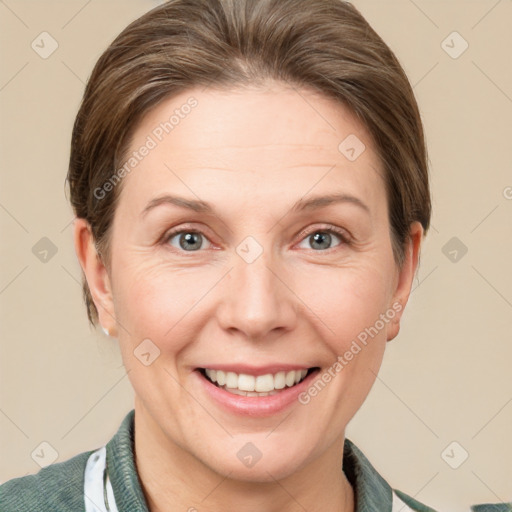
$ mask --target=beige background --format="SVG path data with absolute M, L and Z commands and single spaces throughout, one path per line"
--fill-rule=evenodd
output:
M 399 337 L 389 345 L 381 373 L 367 401 L 349 426 L 347 436 L 356 442 L 391 485 L 438 509 L 458 512 L 479 501 L 512 501 L 512 340 L 512 171 L 511 127 L 512 115 L 512 0 L 355 0 L 355 4 L 396 53 L 415 88 L 425 124 L 430 154 L 434 209 L 433 226 L 423 250 L 421 267 Z M 159 2 L 146 0 L 38 1 L 0 0 L 1 69 L 0 73 L 1 157 L 0 222 L 2 237 L 0 261 L 1 363 L 0 426 L 1 438 L 0 481 L 35 472 L 40 468 L 30 455 L 45 441 L 58 453 L 58 462 L 107 442 L 132 404 L 133 396 L 115 341 L 89 329 L 80 291 L 80 268 L 73 250 L 70 225 L 72 214 L 64 192 L 71 129 L 87 77 L 100 53 L 126 24 Z M 30 45 L 45 30 L 59 43 L 56 51 L 44 60 Z M 32 250 L 42 237 L 47 237 L 58 251 L 43 263 Z M 453 31 L 457 31 L 470 46 L 461 56 L 452 58 L 465 44 Z M 460 463 L 464 449 L 470 456 L 457 470 L 447 465 Z M 455 440 L 456 444 L 442 457 L 443 450 Z M 43 445 L 47 457 L 53 452 Z

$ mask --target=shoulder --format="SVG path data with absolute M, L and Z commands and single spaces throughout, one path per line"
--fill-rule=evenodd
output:
M 61 512 L 77 512 L 85 509 L 83 494 L 84 478 L 84 472 L 87 461 L 92 451 L 81 453 L 66 461 L 52 464 L 35 474 L 12 479 L 0 485 L 0 500 L 2 512 L 31 512 L 35 510 L 57 510 Z
M 486 504 L 474 505 L 471 509 L 472 512 L 512 512 L 512 502 L 507 503 L 495 504 Z
M 397 490 L 394 490 L 394 494 L 398 497 L 398 501 L 411 508 L 410 510 L 421 512 L 436 512 L 431 508 L 425 506 L 409 496 Z M 512 502 L 507 503 L 491 504 L 480 504 L 471 506 L 470 512 L 512 512 Z M 397 505 L 396 510 L 405 512 L 410 509 L 406 509 Z M 395 511 L 393 507 L 393 512 Z

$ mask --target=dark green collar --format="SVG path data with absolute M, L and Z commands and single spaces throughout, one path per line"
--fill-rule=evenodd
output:
M 370 463 L 364 455 L 347 437 L 344 444 L 343 463 L 343 469 L 347 478 L 351 484 L 354 490 L 355 500 L 355 508 L 356 512 L 372 512 L 376 511 L 391 512 L 392 506 L 392 489 Z
M 115 435 L 106 445 L 107 457 L 107 467 L 118 511 L 143 512 L 149 512 L 146 503 L 141 484 L 135 467 L 134 450 L 134 415 L 135 411 L 133 408 L 125 417 Z

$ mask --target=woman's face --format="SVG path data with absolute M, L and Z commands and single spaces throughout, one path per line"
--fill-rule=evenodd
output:
M 88 267 L 88 279 L 102 322 L 119 340 L 124 362 L 136 394 L 136 411 L 145 435 L 156 436 L 162 446 L 204 466 L 239 479 L 258 481 L 282 478 L 321 460 L 339 464 L 342 451 L 328 449 L 344 439 L 345 427 L 366 398 L 380 366 L 386 342 L 398 333 L 400 312 L 408 299 L 422 228 L 415 228 L 412 247 L 400 272 L 393 257 L 383 172 L 368 133 L 349 110 L 336 102 L 307 90 L 296 90 L 272 83 L 268 89 L 240 89 L 228 91 L 192 89 L 160 104 L 143 119 L 134 133 L 128 156 L 133 158 L 124 178 L 112 230 L 111 274 L 99 280 Z M 246 396 L 219 387 L 227 381 L 229 388 L 259 389 L 268 395 Z M 289 385 L 309 370 L 304 380 L 293 386 Z M 219 383 L 208 381 L 204 369 Z

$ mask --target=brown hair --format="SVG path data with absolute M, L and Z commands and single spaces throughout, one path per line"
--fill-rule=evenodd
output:
M 266 80 L 278 80 L 295 86 L 311 88 L 348 106 L 370 132 L 378 155 L 384 167 L 393 249 L 396 262 L 401 265 L 411 222 L 419 221 L 426 232 L 429 227 L 431 212 L 426 145 L 419 111 L 412 89 L 404 71 L 393 53 L 353 5 L 343 0 L 169 0 L 131 23 L 111 44 L 98 60 L 88 81 L 80 108 L 73 128 L 68 176 L 70 199 L 75 215 L 89 222 L 98 251 L 105 265 L 110 269 L 109 234 L 121 187 L 113 187 L 112 192 L 99 199 L 97 192 L 121 166 L 133 132 L 143 115 L 163 100 L 192 87 L 205 85 L 218 88 L 262 83 Z M 95 325 L 99 317 L 84 275 L 83 290 L 90 324 Z

